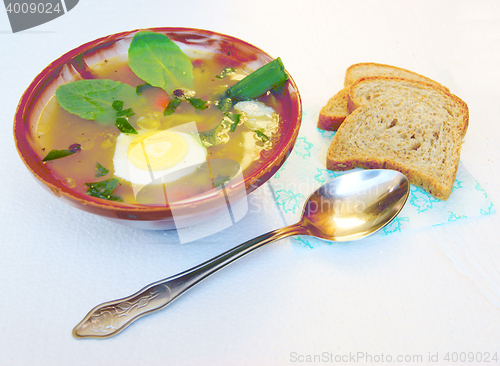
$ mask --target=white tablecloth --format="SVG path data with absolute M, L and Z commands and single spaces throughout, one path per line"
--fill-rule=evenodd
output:
M 500 84 L 500 3 L 496 1 L 315 1 L 170 1 L 148 0 L 134 2 L 83 0 L 64 16 L 29 30 L 12 34 L 5 10 L 0 11 L 1 150 L 0 167 L 2 172 L 0 270 L 0 365 L 270 365 L 379 362 L 451 364 L 467 356 L 465 364 L 477 364 L 478 358 L 500 359 L 500 279 L 499 214 L 478 216 L 435 227 L 417 228 L 392 235 L 372 237 L 358 242 L 309 247 L 293 238 L 270 244 L 214 275 L 158 313 L 139 320 L 119 336 L 103 340 L 78 340 L 71 337 L 71 329 L 96 304 L 131 294 L 147 284 L 196 265 L 256 235 L 285 225 L 268 183 L 252 194 L 249 214 L 234 226 L 202 240 L 180 245 L 176 232 L 147 232 L 123 227 L 67 206 L 43 190 L 30 175 L 17 154 L 12 135 L 12 120 L 20 96 L 39 71 L 69 49 L 105 35 L 139 28 L 169 26 L 201 28 L 229 34 L 252 43 L 275 57 L 280 56 L 298 85 L 306 111 L 313 114 L 342 87 L 345 69 L 353 63 L 370 61 L 390 64 L 412 70 L 443 83 L 468 103 L 471 120 L 460 158 L 470 174 L 477 179 L 495 204 L 500 204 L 499 173 L 500 106 L 497 89 Z

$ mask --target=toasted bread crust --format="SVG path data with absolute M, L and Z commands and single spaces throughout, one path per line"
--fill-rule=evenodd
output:
M 348 89 L 344 88 L 330 99 L 327 103 L 321 110 L 319 114 L 318 123 L 318 127 L 324 130 L 335 131 L 337 130 L 344 120 L 349 114 L 347 111 Z
M 344 87 L 347 87 L 351 85 L 362 78 L 373 76 L 377 76 L 396 77 L 425 82 L 436 85 L 445 89 L 449 90 L 439 83 L 427 77 L 406 69 L 394 66 L 383 64 L 368 62 L 364 63 L 359 63 L 351 65 L 346 71 L 344 83 Z

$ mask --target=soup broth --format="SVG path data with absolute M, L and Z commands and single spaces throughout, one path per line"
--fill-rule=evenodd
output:
M 165 204 L 163 197 L 157 197 L 158 191 L 152 184 L 137 184 L 126 179 L 120 174 L 116 159 L 123 133 L 113 124 L 106 124 L 82 118 L 63 109 L 54 95 L 46 106 L 40 117 L 37 127 L 37 146 L 39 155 L 43 158 L 52 150 L 62 150 L 79 143 L 79 151 L 69 156 L 45 162 L 47 168 L 67 186 L 83 194 L 89 193 L 89 184 L 103 181 L 115 177 L 119 182 L 112 194 L 124 203 L 156 205 Z M 245 76 L 244 66 L 223 55 L 209 54 L 190 59 L 193 65 L 194 83 L 192 89 L 196 97 L 207 102 L 204 109 L 196 109 L 191 103 L 181 102 L 172 114 L 164 116 L 164 110 L 172 99 L 163 89 L 144 86 L 145 82 L 135 75 L 129 66 L 127 58 L 122 57 L 106 60 L 92 67 L 92 78 L 114 80 L 140 88 L 140 97 L 132 102 L 124 101 L 124 108 L 131 108 L 135 114 L 127 118 L 130 125 L 141 135 L 156 131 L 166 131 L 194 122 L 198 133 L 197 141 L 201 143 L 200 136 L 216 128 L 224 118 L 224 113 L 217 107 L 217 103 L 229 87 L 235 84 Z M 206 163 L 197 165 L 195 170 L 166 183 L 175 200 L 185 199 L 215 188 L 228 177 L 234 176 L 234 164 L 210 164 L 215 160 L 225 160 L 237 162 L 244 176 L 252 173 L 269 154 L 280 137 L 281 122 L 279 116 L 279 104 L 273 91 L 257 99 L 275 111 L 263 124 L 261 118 L 257 128 L 251 117 L 233 108 L 232 112 L 241 114 L 241 118 L 233 130 L 225 131 L 220 142 L 212 147 L 209 143 L 202 144 L 206 150 Z M 221 167 L 216 173 L 211 169 L 212 165 Z M 141 189 L 140 200 L 137 193 Z M 226 70 L 232 71 L 224 76 Z

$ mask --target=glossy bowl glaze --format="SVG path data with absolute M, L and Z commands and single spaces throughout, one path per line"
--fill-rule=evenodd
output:
M 220 205 L 221 197 L 227 199 L 233 197 L 239 200 L 266 182 L 282 165 L 293 148 L 300 126 L 302 114 L 301 100 L 296 84 L 290 76 L 279 99 L 279 112 L 283 121 L 281 137 L 273 150 L 267 153 L 261 166 L 252 174 L 226 187 L 225 192 L 220 189 L 210 191 L 195 197 L 163 206 L 153 206 L 137 205 L 103 200 L 80 193 L 68 187 L 52 175 L 35 151 L 36 129 L 41 113 L 59 85 L 87 77 L 90 68 L 101 61 L 120 55 L 126 55 L 133 36 L 139 31 L 148 30 L 165 34 L 183 49 L 199 49 L 210 52 L 223 54 L 242 62 L 249 71 L 253 71 L 272 60 L 271 56 L 255 46 L 233 37 L 204 30 L 181 28 L 150 28 L 115 34 L 92 41 L 66 53 L 46 67 L 33 81 L 22 96 L 15 115 L 14 126 L 14 135 L 17 148 L 21 158 L 39 183 L 65 202 L 77 208 L 135 228 L 164 230 L 182 226 L 190 226 L 207 220 L 227 208 Z M 174 224 L 173 209 L 176 219 Z

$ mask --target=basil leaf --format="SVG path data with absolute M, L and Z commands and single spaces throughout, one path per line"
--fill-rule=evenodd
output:
M 115 125 L 121 132 L 129 134 L 137 134 L 137 132 L 134 128 L 128 121 L 126 118 L 122 117 L 118 117 L 117 119 L 116 117 Z
M 96 172 L 95 176 L 97 177 L 101 177 L 107 175 L 109 172 L 109 170 L 104 167 L 98 162 L 96 162 L 96 169 L 95 167 Z
M 67 111 L 88 120 L 93 120 L 102 123 L 111 123 L 115 120 L 115 116 L 118 106 L 115 102 L 123 100 L 130 102 L 138 98 L 134 88 L 127 84 L 106 79 L 91 79 L 87 80 L 80 80 L 72 82 L 59 86 L 56 91 L 56 98 L 60 106 Z
M 116 178 L 113 177 L 99 182 L 85 183 L 86 186 L 89 187 L 86 193 L 88 195 L 99 198 L 114 201 L 118 201 L 122 202 L 124 200 L 120 196 L 114 195 L 112 193 L 118 185 L 120 181 Z
M 206 105 L 208 101 L 204 101 L 200 98 L 187 98 L 187 101 L 196 109 L 200 110 L 204 110 L 209 107 Z
M 58 150 L 54 149 L 49 152 L 42 161 L 44 162 L 53 160 L 58 159 L 72 155 L 77 152 L 78 152 L 82 149 L 80 144 L 74 144 L 69 147 L 69 149 L 63 150 Z
M 169 39 L 166 35 L 149 31 L 142 31 L 135 34 L 133 38 L 128 51 L 129 61 L 129 66 L 136 75 L 154 87 L 159 87 L 168 92 L 181 87 L 191 87 L 193 83 L 193 67 L 190 59 L 182 51 L 179 46 Z
M 167 116 L 173 114 L 181 102 L 181 100 L 177 98 L 173 98 L 175 99 L 170 100 L 167 106 L 164 111 L 164 116 Z
M 230 67 L 225 67 L 222 72 L 218 75 L 216 75 L 216 78 L 222 79 L 227 76 L 227 75 L 235 72 L 236 70 L 234 68 Z

